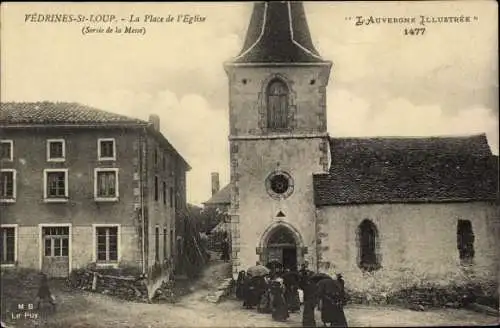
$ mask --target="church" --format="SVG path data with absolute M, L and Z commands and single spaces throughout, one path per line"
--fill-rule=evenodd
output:
M 498 159 L 491 152 L 485 135 L 424 137 L 331 138 L 327 131 L 326 91 L 329 80 L 333 79 L 332 62 L 322 58 L 313 45 L 302 2 L 255 2 L 242 51 L 224 66 L 229 81 L 230 163 L 230 184 L 222 190 L 228 198 L 231 233 L 233 275 L 258 263 L 279 262 L 292 269 L 306 263 L 311 270 L 332 274 L 342 273 L 349 289 L 379 293 L 400 288 L 411 282 L 448 282 L 471 275 L 483 281 L 496 281 L 500 256 L 500 220 L 498 214 Z

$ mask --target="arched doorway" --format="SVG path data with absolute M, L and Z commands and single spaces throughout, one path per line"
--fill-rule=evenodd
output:
M 273 261 L 276 261 L 282 264 L 284 268 L 295 269 L 301 264 L 304 250 L 302 239 L 297 231 L 287 224 L 275 224 L 266 230 L 261 241 L 261 246 L 260 261 L 265 265 Z

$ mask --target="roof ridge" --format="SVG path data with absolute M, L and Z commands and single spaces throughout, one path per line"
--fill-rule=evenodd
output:
M 45 101 L 16 101 L 0 102 L 0 110 L 2 114 L 0 121 L 5 124 L 33 124 L 62 123 L 66 124 L 91 123 L 125 123 L 150 124 L 145 120 L 107 110 L 102 109 L 89 105 L 74 101 Z
M 350 136 L 340 137 L 330 136 L 330 140 L 350 140 L 348 139 L 357 140 L 375 140 L 406 139 L 410 140 L 425 139 L 455 139 L 464 138 L 479 137 L 486 136 L 485 131 L 480 133 L 464 134 L 449 134 L 437 135 L 415 136 L 399 136 L 395 135 L 377 136 Z

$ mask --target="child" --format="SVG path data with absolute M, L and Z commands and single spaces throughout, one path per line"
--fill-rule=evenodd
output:
M 42 273 L 40 273 L 41 276 L 40 285 L 37 296 L 36 300 L 37 306 L 37 310 L 38 308 L 39 310 L 41 301 L 44 300 L 42 301 L 48 300 L 49 302 L 52 306 L 55 311 L 56 304 L 55 302 L 55 298 L 52 294 L 49 288 L 48 281 L 46 274 Z

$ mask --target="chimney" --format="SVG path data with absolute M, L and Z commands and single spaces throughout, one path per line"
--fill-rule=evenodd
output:
M 150 114 L 149 119 L 149 121 L 152 125 L 155 131 L 160 131 L 160 119 L 158 115 L 154 114 Z
M 217 172 L 212 172 L 211 175 L 212 195 L 213 195 L 218 192 L 220 187 L 219 182 L 219 173 Z

